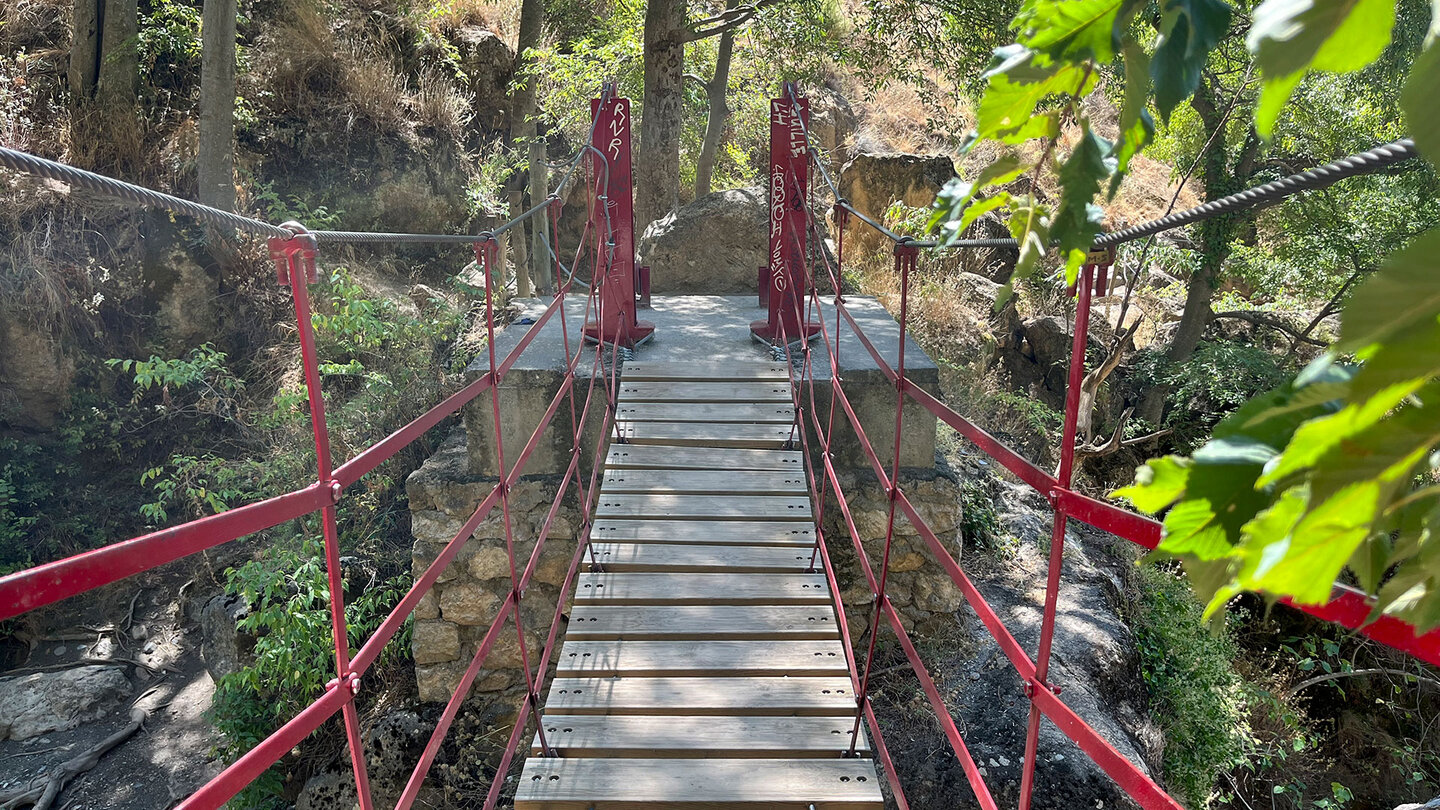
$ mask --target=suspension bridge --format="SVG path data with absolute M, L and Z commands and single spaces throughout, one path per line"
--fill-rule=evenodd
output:
M 1144 768 L 1128 760 L 1066 704 L 1049 676 L 1067 522 L 1077 520 L 1151 549 L 1160 541 L 1161 524 L 1073 489 L 1074 453 L 1091 295 L 1106 288 L 1115 245 L 1231 211 L 1260 206 L 1416 156 L 1412 142 L 1402 141 L 1099 238 L 1075 285 L 1076 311 L 1059 469 L 1042 470 L 916 383 L 905 362 L 911 279 L 920 251 L 937 245 L 898 235 L 851 206 L 838 192 L 808 132 L 808 108 L 798 87 L 788 84 L 771 105 L 769 261 L 758 273 L 765 318 L 734 327 L 741 338 L 760 341 L 753 360 L 661 362 L 643 356 L 657 329 L 638 317 L 648 274 L 634 263 L 629 102 L 607 86 L 593 103 L 590 142 L 562 167 L 554 194 L 505 224 L 479 235 L 309 231 L 301 223 L 269 224 L 2 147 L 0 166 L 265 239 L 280 284 L 292 294 L 317 459 L 315 482 L 285 494 L 0 578 L 0 621 L 309 514 L 320 513 L 329 586 L 336 675 L 319 698 L 179 805 L 185 808 L 219 808 L 338 713 L 343 725 L 360 808 L 375 808 L 356 700 L 366 673 L 485 520 L 500 511 L 511 585 L 444 708 L 395 808 L 412 807 L 462 705 L 502 634 L 515 633 L 525 679 L 514 723 L 483 807 L 512 801 L 517 810 L 723 807 L 837 810 L 910 806 L 869 697 L 877 637 L 888 626 L 982 809 L 1000 807 L 887 591 L 896 521 L 908 521 L 1020 677 L 1030 706 L 1018 806 L 1027 810 L 1035 796 L 1039 723 L 1052 722 L 1143 808 L 1179 808 Z M 485 274 L 485 372 L 417 419 L 337 466 L 332 460 L 308 291 L 323 244 L 451 243 L 471 250 Z M 492 415 L 498 480 L 372 636 L 352 655 L 347 641 L 336 514 L 361 478 L 468 404 Z M 954 429 L 1052 504 L 1055 514 L 1038 649 L 1026 650 L 988 604 L 901 486 L 901 440 L 907 407 L 918 407 Z M 556 294 L 503 354 L 497 349 L 498 236 L 544 217 L 550 225 Z M 839 291 L 846 228 L 856 221 L 890 242 L 900 289 L 894 352 L 883 351 Z M 500 388 L 521 358 L 558 329 L 564 379 L 519 450 L 507 456 L 502 426 L 522 415 L 503 412 Z M 564 498 L 578 501 L 584 516 L 543 644 L 528 647 L 521 607 Z M 528 557 L 518 553 L 509 495 L 549 431 L 568 438 L 568 465 Z M 1389 616 L 1370 621 L 1365 594 L 1337 584 L 1327 605 L 1296 607 L 1440 666 L 1440 633 L 1423 634 Z M 862 348 L 895 391 L 894 434 L 888 446 L 869 437 L 839 370 L 841 340 Z M 835 457 L 844 425 L 886 494 L 886 532 L 879 556 L 865 549 Z M 851 635 L 830 550 L 848 539 L 873 600 L 867 634 Z M 585 184 L 588 214 L 578 250 L 564 262 L 558 244 L 560 201 L 572 184 Z M 824 238 L 817 189 L 833 198 L 834 256 L 818 248 Z M 584 425 L 598 414 L 603 440 L 585 447 Z M 953 249 L 1014 245 L 1013 240 L 961 240 Z M 826 536 L 825 509 L 837 509 L 842 536 Z M 584 302 L 584 321 L 567 312 L 567 300 Z

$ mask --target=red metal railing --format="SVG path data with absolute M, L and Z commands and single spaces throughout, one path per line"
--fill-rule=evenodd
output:
M 317 457 L 317 481 L 293 492 L 0 578 L 0 619 L 5 619 L 317 511 L 322 517 L 337 675 L 314 702 L 180 805 L 186 808 L 218 808 L 338 712 L 342 714 L 361 808 L 373 808 L 354 702 L 363 677 L 487 515 L 501 507 L 511 586 L 444 710 L 395 807 L 410 808 L 470 688 L 508 622 L 515 625 L 526 685 L 515 724 L 483 806 L 493 809 L 530 717 L 538 717 L 540 693 L 557 638 L 563 600 L 585 556 L 604 443 L 596 446 L 588 477 L 582 474 L 581 435 L 593 407 L 603 407 L 602 436 L 613 426 L 618 365 L 611 345 L 596 345 L 582 400 L 578 374 L 585 351 L 572 346 L 564 299 L 577 283 L 558 260 L 558 193 L 495 231 L 474 237 L 397 234 L 309 234 L 296 225 L 283 230 L 7 150 L 0 156 L 22 168 L 146 204 L 154 204 L 268 235 L 279 280 L 292 288 Z M 1019 807 L 1027 810 L 1033 791 L 1039 721 L 1046 716 L 1145 808 L 1178 808 L 1162 789 L 1071 710 L 1047 680 L 1067 520 L 1076 519 L 1151 549 L 1160 541 L 1161 524 L 1073 490 L 1074 443 L 1091 294 L 1105 267 L 1088 264 L 1077 283 L 1077 311 L 1059 470 L 1044 472 L 907 378 L 904 354 L 909 322 L 910 282 L 920 244 L 892 233 L 839 200 L 833 212 L 838 233 L 835 263 L 819 250 L 820 225 L 797 166 L 813 166 L 828 184 L 831 180 L 812 148 L 808 161 L 790 161 L 785 181 L 805 204 L 802 230 L 788 229 L 795 256 L 806 256 L 804 295 L 786 296 L 794 312 L 779 318 L 779 341 L 798 373 L 793 392 L 798 442 L 814 462 L 806 468 L 820 529 L 812 558 L 829 578 L 858 708 L 851 749 L 864 719 L 901 810 L 909 806 L 867 694 L 881 618 L 892 629 L 982 808 L 998 807 L 941 694 L 886 593 L 896 518 L 906 518 L 1019 674 L 1031 703 Z M 410 423 L 332 470 L 306 282 L 313 281 L 318 240 L 363 242 L 430 241 L 472 244 L 486 279 L 487 373 Z M 488 391 L 500 479 L 373 635 L 349 658 L 340 586 L 336 512 L 346 489 L 411 442 Z M 900 486 L 900 437 L 907 398 L 949 425 L 1050 501 L 1055 511 L 1044 611 L 1037 654 L 1033 660 L 988 604 Z M 549 216 L 555 241 L 556 297 L 504 357 L 497 356 L 494 339 L 496 236 L 527 218 Z M 900 279 L 899 346 L 893 366 L 866 334 L 840 295 L 845 226 L 852 216 L 876 228 L 894 243 L 895 270 Z M 514 364 L 558 314 L 566 361 L 563 382 L 515 459 L 507 459 L 501 444 L 502 411 L 497 390 Z M 525 565 L 518 567 L 508 497 L 565 402 L 570 410 L 571 459 Z M 519 609 L 562 502 L 573 484 L 583 520 L 545 641 L 532 668 Z M 888 464 L 877 454 L 846 393 L 838 364 L 842 329 L 853 335 L 896 389 L 895 445 Z M 865 549 L 832 458 L 837 411 L 848 424 L 888 497 L 887 526 L 878 570 Z M 586 301 L 587 320 L 598 325 L 614 320 L 604 301 L 632 293 L 605 286 L 615 263 L 616 226 L 604 207 L 610 178 L 606 155 L 595 147 L 581 150 L 590 167 L 589 214 L 575 262 L 588 250 L 595 283 Z M 857 657 L 823 528 L 826 503 L 833 496 L 874 601 L 864 659 Z M 1430 662 L 1440 665 L 1440 631 L 1419 636 L 1405 623 L 1386 617 L 1367 623 L 1369 608 L 1363 593 L 1338 586 L 1328 605 L 1298 607 Z M 830 373 L 827 417 L 822 425 L 810 336 L 823 341 Z M 823 318 L 813 262 L 819 258 L 835 292 L 833 329 Z M 807 144 L 804 117 L 797 108 L 789 118 Z M 542 727 L 538 743 L 549 752 Z
M 1114 252 L 1094 251 L 1075 284 L 1076 308 L 1059 463 L 1055 474 L 1043 470 L 940 401 L 906 376 L 905 355 L 911 298 L 910 279 L 921 243 L 893 233 L 845 202 L 812 147 L 809 158 L 835 198 L 836 253 L 833 265 L 824 251 L 820 220 L 813 209 L 814 189 L 798 171 L 786 176 L 791 198 L 805 201 L 809 228 L 792 236 L 795 255 L 807 255 L 807 303 L 781 322 L 801 324 L 791 332 L 782 329 L 777 342 L 798 372 L 794 400 L 801 444 L 824 469 L 812 471 L 809 479 L 818 519 L 816 555 L 830 580 L 847 648 L 851 639 L 825 538 L 823 516 L 827 496 L 833 496 L 875 602 L 864 661 L 849 656 L 858 709 L 852 741 L 858 736 L 860 715 L 867 721 L 899 807 L 908 806 L 868 699 L 869 677 L 882 615 L 892 629 L 983 809 L 998 806 L 886 591 L 896 513 L 903 514 L 969 604 L 1021 678 L 1030 703 L 1019 800 L 1019 810 L 1028 810 L 1033 796 L 1040 720 L 1047 717 L 1142 807 L 1175 810 L 1180 807 L 1143 769 L 1128 760 L 1059 698 L 1061 689 L 1048 681 L 1067 523 L 1072 518 L 1153 550 L 1160 541 L 1162 525 L 1156 521 L 1075 491 L 1072 487 L 1080 393 L 1093 291 L 1102 283 Z M 993 610 L 900 487 L 899 442 L 907 398 L 960 433 L 1016 477 L 1047 497 L 1054 511 L 1045 601 L 1036 656 L 1032 659 Z M 866 223 L 891 241 L 900 289 L 898 306 L 899 340 L 894 363 L 880 352 L 847 307 L 840 287 L 845 233 L 852 217 Z M 857 530 L 834 463 L 832 442 L 836 412 L 843 414 L 890 502 L 878 576 Z M 842 327 L 855 337 L 896 390 L 895 447 L 888 466 L 877 453 L 846 394 L 838 358 Z M 1369 621 L 1369 606 L 1363 593 L 1337 584 L 1330 602 L 1323 606 L 1293 605 L 1311 615 L 1337 623 L 1435 665 L 1440 663 L 1440 631 L 1417 635 L 1412 627 L 1388 616 Z M 810 335 L 817 326 L 829 365 L 828 422 L 820 422 Z M 833 330 L 823 318 L 814 265 L 819 260 L 835 293 Z M 809 142 L 799 99 L 791 89 L 792 123 Z
M 571 342 L 582 324 L 570 325 L 564 302 L 578 283 L 559 257 L 559 189 L 547 200 L 495 230 L 471 238 L 439 235 L 310 233 L 294 222 L 284 226 L 285 236 L 270 236 L 269 248 L 280 282 L 291 287 L 317 458 L 316 483 L 276 497 L 0 578 L 0 619 L 9 618 L 317 511 L 321 514 L 337 674 L 318 699 L 179 805 L 184 808 L 219 808 L 338 712 L 342 714 L 360 808 L 373 808 L 355 699 L 364 676 L 486 517 L 500 506 L 511 586 L 443 712 L 395 807 L 411 807 L 458 711 L 507 622 L 513 622 L 526 686 L 517 715 L 519 720 L 483 806 L 493 808 L 528 715 L 538 718 L 539 693 L 555 643 L 564 600 L 589 543 L 590 513 L 605 443 L 597 443 L 587 479 L 582 470 L 582 433 L 594 407 L 603 408 L 602 436 L 610 431 L 618 369 L 614 343 L 597 342 L 582 391 L 578 370 L 587 352 Z M 471 243 L 484 278 L 488 368 L 484 374 L 413 421 L 333 469 L 307 285 L 316 281 L 317 236 L 356 242 L 425 241 Z M 340 573 L 337 510 L 346 489 L 428 431 L 489 391 L 499 478 L 461 527 L 352 659 L 349 655 Z M 554 298 L 504 357 L 497 355 L 495 340 L 497 277 L 503 277 L 496 236 L 530 218 L 549 217 L 556 287 Z M 566 359 L 562 383 L 519 453 L 508 460 L 500 437 L 504 419 L 498 389 L 519 358 L 557 317 Z M 571 458 L 527 560 L 518 566 L 509 496 L 563 404 L 569 402 Z M 544 644 L 536 659 L 527 647 L 519 606 L 536 570 L 551 527 L 572 486 L 584 518 Z M 586 321 L 607 323 L 606 299 L 633 292 L 633 283 L 617 293 L 610 290 L 616 230 L 633 228 L 604 211 L 610 177 L 607 155 L 588 145 L 575 160 L 585 162 L 590 210 L 572 267 L 585 258 L 596 273 L 585 304 Z M 185 203 L 149 191 L 139 202 L 172 207 Z M 274 234 L 276 228 L 229 216 L 259 233 Z M 606 88 L 599 103 L 613 101 L 613 90 Z M 77 171 L 49 163 L 46 171 Z

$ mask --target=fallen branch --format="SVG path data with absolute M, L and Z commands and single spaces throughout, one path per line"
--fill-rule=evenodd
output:
M 77 661 L 30 667 L 8 671 L 5 675 L 10 676 L 57 671 L 89 665 L 131 665 L 154 672 L 165 672 L 178 674 L 180 670 L 167 664 L 155 663 L 145 663 L 136 659 L 119 657 L 111 658 L 86 657 Z
M 1129 439 L 1123 439 L 1124 431 L 1133 412 L 1134 407 L 1125 410 L 1122 414 L 1115 430 L 1112 435 L 1105 443 L 1098 446 L 1092 443 L 1087 443 L 1076 447 L 1076 453 L 1078 457 L 1087 458 L 1108 456 L 1124 448 L 1148 442 L 1162 437 L 1171 433 L 1172 429 L 1165 429 L 1141 436 Z
M 1265 313 L 1243 310 L 1215 313 L 1210 320 L 1231 319 L 1243 320 L 1257 325 L 1264 326 L 1274 329 L 1290 336 L 1298 343 L 1303 343 L 1320 347 L 1328 347 L 1328 343 L 1311 337 L 1281 320 L 1273 317 L 1268 317 Z
M 122 728 L 79 755 L 62 763 L 50 771 L 43 782 L 37 785 L 35 778 L 24 788 L 8 794 L 0 794 L 0 810 L 16 810 L 22 807 L 30 807 L 34 810 L 49 810 L 65 787 L 78 776 L 94 768 L 104 755 L 135 734 L 149 717 L 149 711 L 138 706 L 131 709 L 129 722 Z
M 1308 686 L 1347 677 L 1383 674 L 1399 676 L 1414 679 L 1421 684 L 1428 685 L 1434 688 L 1440 689 L 1440 681 L 1409 671 L 1390 668 L 1368 668 L 1364 669 L 1330 673 L 1310 678 L 1295 685 L 1288 690 L 1287 696 L 1292 696 Z

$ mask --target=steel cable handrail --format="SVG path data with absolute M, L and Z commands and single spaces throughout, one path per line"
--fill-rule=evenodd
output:
M 1098 234 L 1094 241 L 1094 247 L 1111 247 L 1226 214 L 1269 206 L 1301 192 L 1323 189 L 1347 178 L 1373 173 L 1420 156 L 1412 138 L 1402 138 L 1298 173 L 1118 231 Z M 792 117 L 803 129 L 812 163 L 817 167 L 839 206 L 870 226 L 894 243 L 924 248 L 1018 248 L 1019 240 L 1008 238 L 962 239 L 946 242 L 917 239 L 899 234 L 854 208 L 841 192 L 824 165 L 804 118 L 799 113 L 798 99 L 793 91 L 787 91 L 792 105 Z

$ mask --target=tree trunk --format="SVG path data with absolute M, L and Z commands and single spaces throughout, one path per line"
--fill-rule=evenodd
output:
M 720 35 L 715 72 L 706 87 L 708 104 L 707 125 L 697 162 L 695 193 L 697 198 L 710 193 L 716 157 L 725 131 L 729 111 L 727 105 L 728 77 L 733 49 L 734 29 L 728 29 Z M 727 0 L 726 11 L 738 8 L 738 0 Z
M 100 0 L 74 0 L 72 8 L 72 40 L 68 76 L 72 109 L 77 109 L 94 97 L 101 55 L 102 9 Z
M 678 207 L 679 195 L 679 150 L 682 121 L 684 45 L 687 38 L 685 0 L 652 0 L 648 3 L 644 27 L 644 92 L 640 139 L 634 162 L 634 180 L 636 189 L 635 224 L 637 236 L 651 223 Z
M 525 143 L 527 150 L 530 206 L 538 204 L 548 195 L 544 142 L 538 137 L 534 80 L 523 78 L 528 64 L 533 58 L 530 52 L 539 46 L 542 32 L 544 9 L 543 0 L 522 0 L 515 65 L 512 113 L 512 126 L 515 140 Z M 548 265 L 546 247 L 548 226 L 543 214 L 531 220 L 526 226 L 532 240 L 528 264 L 516 263 L 517 298 L 531 297 L 532 280 L 538 288 L 544 288 Z
M 101 48 L 97 74 L 96 97 L 104 108 L 117 109 L 134 108 L 138 87 L 138 15 L 137 0 L 102 0 Z
M 198 143 L 198 195 L 201 203 L 225 210 L 234 210 L 235 190 L 233 168 L 234 102 L 236 91 L 236 0 L 204 0 L 202 24 L 202 54 L 200 112 Z
M 514 236 L 510 241 L 516 277 L 517 297 L 530 297 L 530 288 L 528 274 L 529 259 L 524 227 L 514 232 Z M 508 198 L 510 217 L 518 216 L 524 209 L 524 191 L 517 186 L 509 192 Z M 502 268 L 496 282 L 503 287 L 504 281 L 504 273 Z M 501 261 L 503 269 L 503 257 Z M 523 283 L 523 294 L 521 290 Z
M 1201 259 L 1189 283 L 1182 316 L 1166 355 L 1171 364 L 1183 363 L 1191 357 L 1212 318 L 1211 305 L 1223 265 L 1232 252 L 1231 243 L 1245 220 L 1235 215 L 1225 215 L 1206 220 L 1197 226 Z M 1227 111 L 1222 111 L 1217 104 L 1217 89 L 1209 80 L 1202 80 L 1190 102 L 1200 117 L 1204 132 L 1211 136 L 1202 151 L 1200 176 L 1204 184 L 1207 201 L 1218 199 L 1237 191 L 1252 174 L 1260 143 L 1256 130 L 1251 126 L 1232 167 L 1228 162 L 1229 150 L 1223 127 L 1227 125 Z M 1139 416 L 1154 425 L 1160 425 L 1171 386 L 1158 385 L 1149 390 L 1139 409 Z

